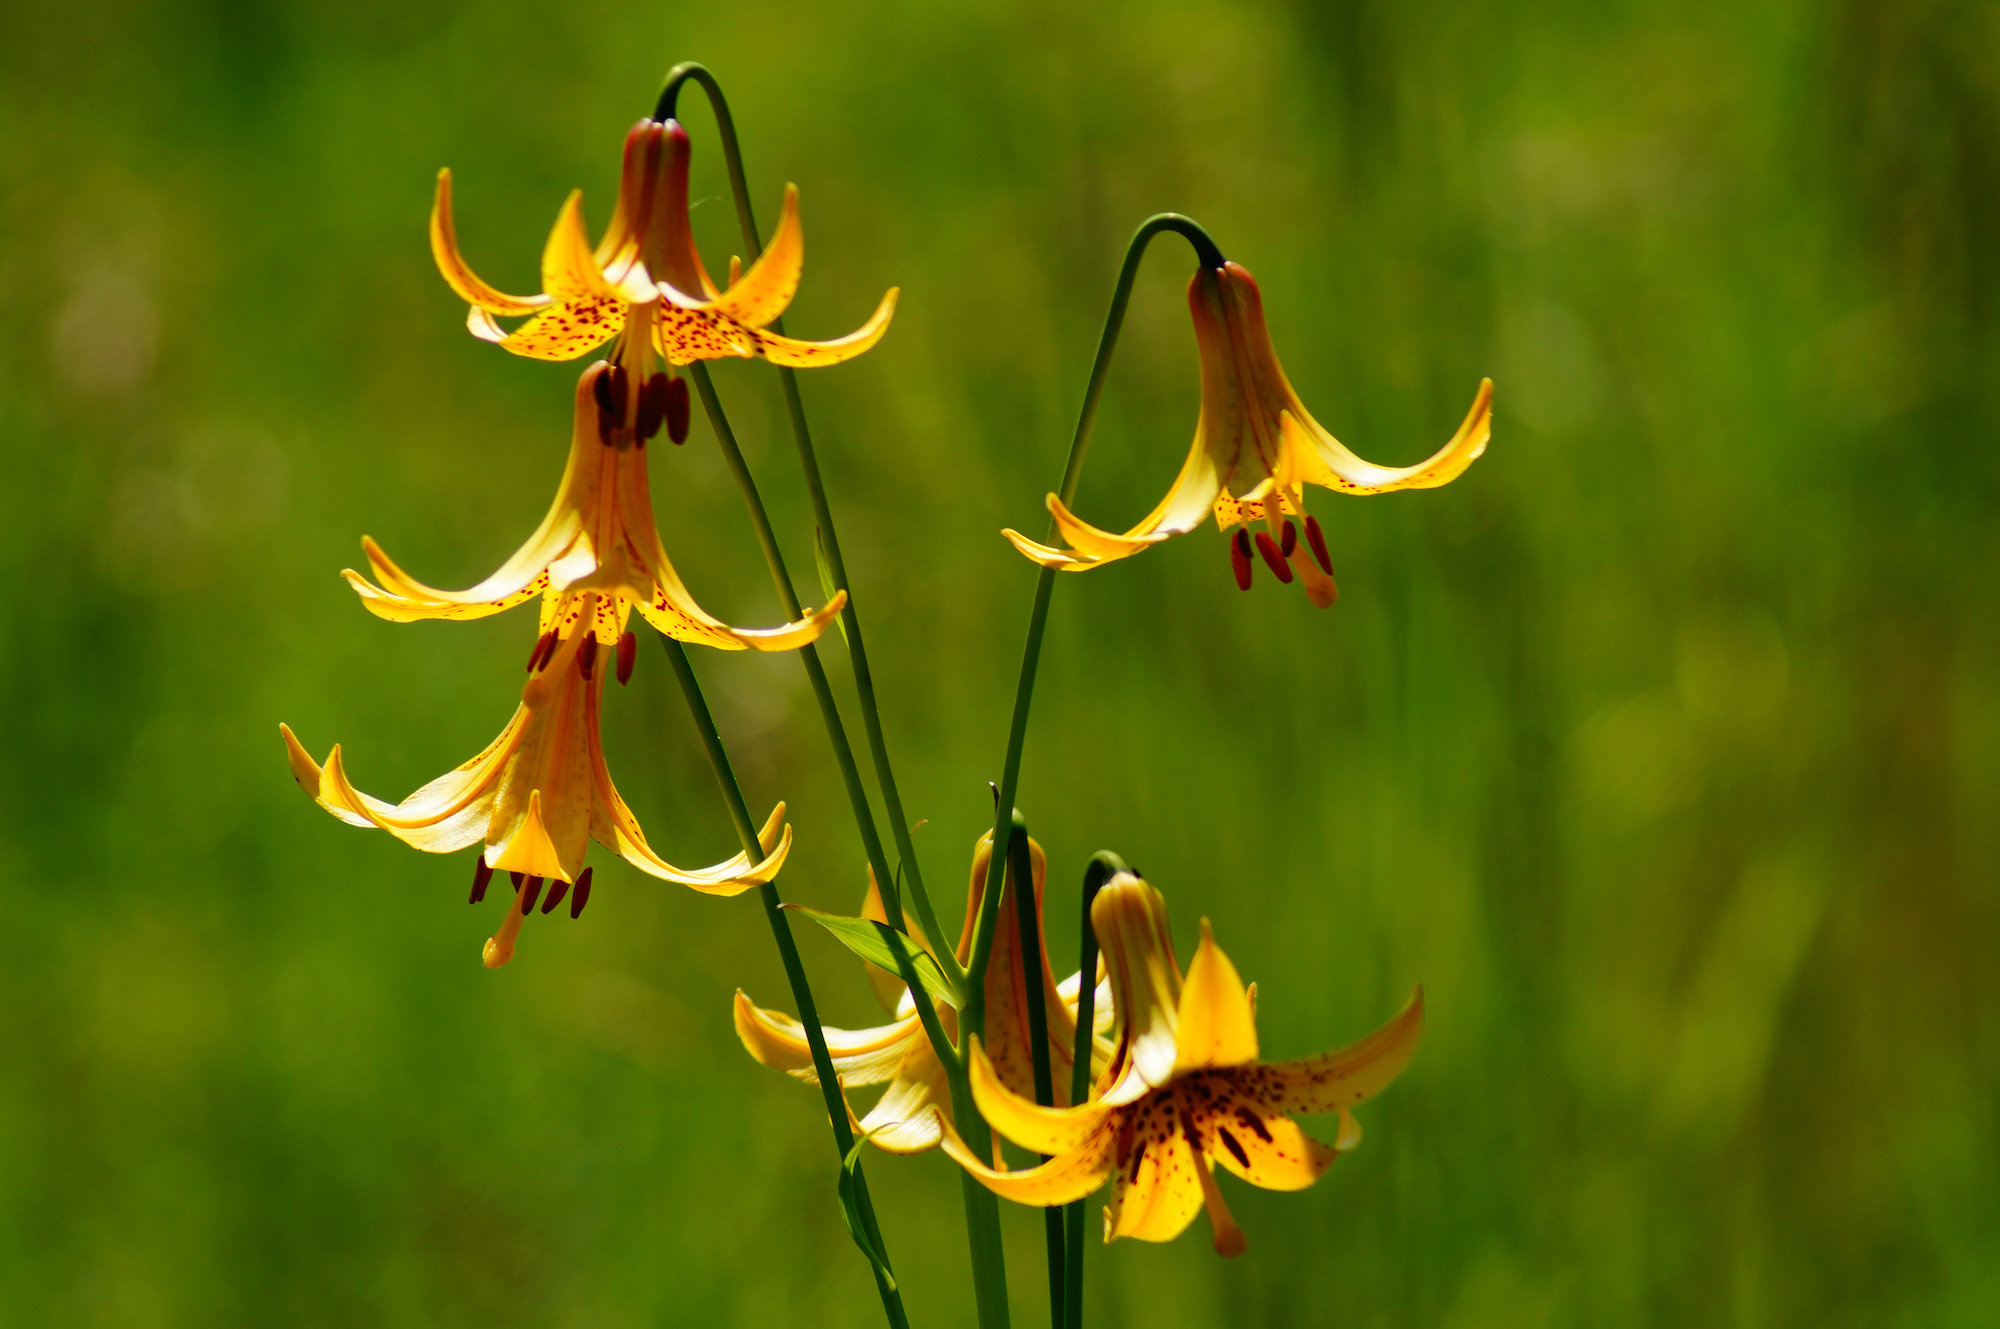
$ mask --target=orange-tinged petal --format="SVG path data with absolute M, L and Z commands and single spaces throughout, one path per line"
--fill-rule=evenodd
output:
M 750 345 L 773 364 L 792 367 L 819 367 L 842 362 L 863 354 L 874 346 L 886 332 L 897 304 L 900 288 L 889 288 L 869 319 L 862 327 L 844 337 L 822 342 L 801 341 L 777 334 L 746 328 Z
M 971 1041 L 972 1052 L 968 1066 L 970 1085 L 981 1114 L 993 1129 L 1020 1146 L 1043 1155 L 1056 1155 L 1075 1149 L 1096 1132 L 1109 1110 L 1097 1102 L 1069 1108 L 1045 1107 L 1013 1091 L 1001 1079 L 976 1035 Z
M 1202 939 L 1188 969 L 1180 995 L 1178 1017 L 1176 1075 L 1203 1069 L 1242 1066 L 1256 1061 L 1258 1054 L 1258 1041 L 1252 1013 L 1240 976 L 1224 952 L 1214 943 L 1208 919 L 1201 919 Z
M 627 301 L 620 293 L 568 299 L 539 313 L 497 343 L 511 352 L 529 358 L 558 362 L 578 358 L 599 346 L 623 330 Z
M 1112 1170 L 1110 1131 L 1100 1131 L 1075 1148 L 1038 1166 L 1019 1170 L 997 1171 L 978 1157 L 948 1123 L 942 1126 L 943 1151 L 985 1187 L 1004 1198 L 1028 1205 L 1055 1206 L 1082 1199 L 1099 1188 Z
M 787 183 L 781 219 L 774 235 L 747 273 L 738 278 L 732 273 L 731 285 L 708 305 L 711 310 L 744 325 L 760 329 L 780 316 L 792 301 L 799 285 L 803 262 L 803 243 L 796 186 Z
M 1258 1070 L 1257 1085 L 1262 1107 L 1273 1113 L 1303 1112 L 1324 1113 L 1343 1111 L 1377 1094 L 1400 1074 L 1413 1056 L 1421 1035 L 1423 1020 L 1423 991 L 1419 987 L 1401 1012 L 1378 1030 L 1343 1048 L 1310 1057 L 1265 1065 Z
M 569 301 L 602 299 L 616 294 L 597 262 L 584 225 L 581 190 L 573 190 L 567 198 L 545 245 L 542 261 L 543 290 L 558 304 Z
M 1312 1138 L 1290 1119 L 1238 1103 L 1233 1113 L 1219 1113 L 1204 1121 L 1204 1147 L 1209 1157 L 1245 1180 L 1268 1190 L 1290 1191 L 1308 1188 L 1330 1167 L 1337 1156 L 1336 1150 Z
M 458 249 L 452 217 L 451 172 L 446 168 L 439 171 L 430 228 L 432 250 L 441 274 L 454 291 L 479 311 L 512 316 L 532 313 L 551 303 L 547 294 L 521 298 L 501 292 L 477 276 L 465 262 Z

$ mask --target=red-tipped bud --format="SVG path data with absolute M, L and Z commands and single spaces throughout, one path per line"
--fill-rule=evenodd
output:
M 616 651 L 616 678 L 621 685 L 627 684 L 635 666 L 637 650 L 635 633 L 628 629 L 618 641 Z
M 691 409 L 688 385 L 684 378 L 676 377 L 669 380 L 665 408 L 665 422 L 670 441 L 677 445 L 682 444 L 688 436 L 691 420 Z
M 577 654 L 577 658 L 582 676 L 587 682 L 591 677 L 593 668 L 599 645 L 594 629 L 586 624 L 582 630 L 586 634 Z
M 558 878 L 551 881 L 549 891 L 541 906 L 541 913 L 546 914 L 551 912 L 559 905 L 565 894 L 570 888 L 570 884 Z
M 664 420 L 669 398 L 668 378 L 665 374 L 656 372 L 645 384 L 640 392 L 636 430 L 639 441 L 643 444 L 657 434 Z
M 477 861 L 469 903 L 475 905 L 479 904 L 485 896 L 495 870 L 485 862 L 483 850 Z
M 1280 548 L 1282 555 L 1289 560 L 1297 544 L 1297 528 L 1291 520 L 1287 519 L 1284 523 L 1280 538 Z
M 579 918 L 587 902 L 590 891 L 593 873 L 593 869 L 587 866 L 578 876 L 571 896 L 570 913 L 573 920 Z
M 1252 583 L 1253 567 L 1248 530 L 1238 528 L 1230 542 L 1231 561 L 1236 582 L 1240 590 L 1248 591 Z
M 557 635 L 553 630 L 539 637 L 527 665 L 527 672 L 534 673 L 553 653 Z
M 520 895 L 521 902 L 520 911 L 524 917 L 532 913 L 537 898 L 544 882 L 544 878 L 540 876 L 532 876 L 527 878 Z
M 1281 582 L 1288 584 L 1294 580 L 1294 573 L 1280 552 L 1277 544 L 1268 533 L 1259 531 L 1255 537 L 1256 545 L 1265 562 Z
M 1306 538 L 1316 560 L 1330 577 L 1333 571 L 1330 558 L 1320 525 L 1315 517 L 1309 516 L 1306 519 Z

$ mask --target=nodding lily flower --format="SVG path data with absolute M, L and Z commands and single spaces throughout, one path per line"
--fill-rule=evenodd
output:
M 669 636 L 722 649 L 790 650 L 815 640 L 846 602 L 846 591 L 838 591 L 823 609 L 775 629 L 740 629 L 721 622 L 698 606 L 666 557 L 653 514 L 643 443 L 647 425 L 658 428 L 659 415 L 648 416 L 644 400 L 628 411 L 631 376 L 616 365 L 601 362 L 586 369 L 577 386 L 572 446 L 558 494 L 538 529 L 498 571 L 465 592 L 434 589 L 408 576 L 367 536 L 362 542 L 379 585 L 349 569 L 342 572 L 370 611 L 390 621 L 480 618 L 543 593 L 538 655 L 548 655 L 573 634 L 586 602 L 592 604 L 595 637 L 618 646 L 621 683 L 628 674 L 636 645 L 626 627 L 633 609 Z
M 688 210 L 689 139 L 679 123 L 642 120 L 627 134 L 618 202 L 608 229 L 593 249 L 584 228 L 580 190 L 569 194 L 543 252 L 541 294 L 524 297 L 505 294 L 475 275 L 458 250 L 452 217 L 450 171 L 440 171 L 431 223 L 432 252 L 446 281 L 470 306 L 467 323 L 474 334 L 522 356 L 551 360 L 574 359 L 624 332 L 624 342 L 678 365 L 709 359 L 761 356 L 777 364 L 802 367 L 834 364 L 868 351 L 887 330 L 899 292 L 890 288 L 867 323 L 850 335 L 828 342 L 800 341 L 766 330 L 787 308 L 799 285 L 804 251 L 795 187 L 788 184 L 780 223 L 769 244 L 745 273 L 732 258 L 728 287 L 718 291 L 695 248 Z M 502 331 L 495 317 L 532 316 L 512 332 Z
M 1104 949 L 1121 1025 L 1115 1053 L 1086 1105 L 1044 1108 L 1003 1080 L 976 1039 L 970 1054 L 970 1083 L 979 1109 L 994 1130 L 1049 1161 L 1019 1172 L 991 1169 L 948 1131 L 945 1151 L 997 1195 L 1044 1207 L 1080 1200 L 1111 1179 L 1114 1191 L 1105 1213 L 1105 1239 L 1172 1240 L 1205 1204 L 1218 1252 L 1232 1258 L 1248 1247 L 1212 1176 L 1215 1163 L 1265 1189 L 1296 1190 L 1310 1186 L 1340 1154 L 1358 1146 L 1361 1131 L 1348 1109 L 1379 1092 L 1399 1074 L 1414 1053 L 1423 1022 L 1421 988 L 1398 1016 L 1366 1038 L 1336 1051 L 1280 1063 L 1260 1063 L 1255 1021 L 1255 987 L 1246 990 L 1231 962 L 1213 941 L 1207 921 L 1185 979 L 1173 955 L 1164 902 L 1150 884 L 1122 873 L 1103 888 L 1092 907 L 1093 925 Z M 1331 1148 L 1307 1136 L 1286 1114 L 1338 1112 L 1341 1127 Z
M 711 894 L 731 896 L 774 878 L 789 852 L 792 834 L 780 802 L 759 834 L 764 857 L 753 863 L 744 852 L 711 867 L 685 871 L 659 858 L 611 781 L 600 743 L 600 708 L 608 641 L 603 630 L 571 629 L 547 649 L 538 646 L 519 707 L 501 735 L 475 758 L 422 787 L 398 805 L 362 793 L 350 782 L 338 744 L 323 765 L 314 762 L 287 726 L 281 725 L 293 774 L 303 789 L 332 814 L 351 825 L 382 828 L 421 851 L 450 853 L 483 841 L 470 901 L 479 904 L 496 869 L 514 874 L 518 905 L 484 949 L 485 965 L 498 968 L 511 958 L 519 928 L 546 880 L 551 884 L 541 910 L 547 914 L 571 891 L 571 917 L 579 916 L 589 895 L 592 870 L 583 864 L 592 837 L 648 874 Z M 597 593 L 586 594 L 575 621 L 601 624 Z
M 1312 604 L 1327 608 L 1337 596 L 1328 549 L 1317 519 L 1304 517 L 1304 539 L 1291 518 L 1303 515 L 1305 483 L 1357 495 L 1442 486 L 1457 478 L 1485 449 L 1490 437 L 1491 380 L 1483 380 L 1470 411 L 1451 441 L 1424 462 L 1400 468 L 1380 467 L 1353 454 L 1311 416 L 1287 380 L 1270 340 L 1257 283 L 1242 266 L 1230 262 L 1197 271 L 1188 294 L 1201 362 L 1202 405 L 1191 451 L 1170 491 L 1144 519 L 1121 535 L 1105 531 L 1076 518 L 1054 493 L 1046 501 L 1067 548 L 1044 546 L 1010 529 L 1002 532 L 1023 554 L 1042 565 L 1066 571 L 1083 571 L 1139 552 L 1172 536 L 1188 532 L 1212 511 L 1220 531 L 1239 526 L 1229 545 L 1238 587 L 1249 590 L 1254 566 L 1253 548 L 1281 583 L 1300 579 Z M 1268 529 L 1251 534 L 1250 524 L 1261 519 Z
M 884 1004 L 898 1018 L 889 1025 L 863 1030 L 822 1029 L 842 1087 L 888 1082 L 888 1088 L 858 1126 L 876 1146 L 892 1153 L 915 1154 L 937 1146 L 951 1112 L 948 1080 L 916 1013 L 913 1000 L 899 978 L 870 963 L 870 978 Z M 991 1075 L 1033 1098 L 1034 1088 L 1023 960 L 1025 953 L 1012 892 L 1017 887 L 1010 864 L 1004 879 L 995 942 L 986 976 L 986 1019 Z M 755 1059 L 813 1085 L 818 1083 L 803 1025 L 789 1015 L 757 1007 L 740 989 L 734 1002 L 737 1034 Z M 1067 1101 L 1081 974 L 1059 984 L 1053 978 L 1044 937 L 1038 936 L 1050 1059 L 1059 1101 Z M 956 952 L 962 962 L 969 957 L 991 852 L 990 831 L 978 842 L 973 863 L 965 924 Z M 1046 865 L 1041 846 L 1029 839 L 1038 925 Z M 1095 1030 L 1109 1030 L 1113 1021 L 1109 989 L 1099 984 L 1093 1015 Z M 863 915 L 886 922 L 872 871 Z M 942 1005 L 937 1012 L 946 1035 L 957 1037 L 956 1011 Z M 1102 1037 L 1094 1037 L 1093 1065 L 1107 1062 L 1112 1048 Z M 911 937 L 928 950 L 928 942 L 911 923 Z

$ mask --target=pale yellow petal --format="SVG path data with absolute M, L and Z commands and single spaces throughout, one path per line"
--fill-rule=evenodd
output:
M 1468 415 L 1452 438 L 1431 457 L 1414 465 L 1395 468 L 1379 466 L 1359 458 L 1304 412 L 1304 407 L 1296 403 L 1282 417 L 1287 450 L 1299 459 L 1299 478 L 1349 494 L 1375 494 L 1399 490 L 1439 487 L 1457 478 L 1484 452 L 1490 439 L 1492 380 L 1483 380 Z
M 916 1040 L 924 1038 L 919 1022 L 911 1019 L 880 1027 L 853 1031 L 830 1027 L 821 1028 L 836 1074 L 845 1085 L 863 1085 L 889 1081 Z M 785 1071 L 809 1083 L 819 1083 L 804 1026 L 788 1014 L 755 1006 L 739 988 L 734 1003 L 735 1028 L 748 1053 L 761 1064 Z

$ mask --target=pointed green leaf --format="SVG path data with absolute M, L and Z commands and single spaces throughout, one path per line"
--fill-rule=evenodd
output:
M 961 999 L 935 960 L 902 933 L 884 923 L 864 918 L 829 914 L 794 904 L 787 904 L 785 908 L 807 916 L 826 929 L 857 955 L 899 976 L 905 972 L 900 959 L 906 957 L 926 989 L 934 999 L 956 1008 L 961 1005 Z
M 827 602 L 831 601 L 838 591 L 826 553 L 822 528 L 816 527 L 814 552 L 819 581 Z M 848 638 L 844 617 L 836 617 L 835 621 L 845 644 Z
M 856 1176 L 860 1155 L 870 1137 L 865 1134 L 858 1139 L 843 1161 L 838 1184 L 838 1194 L 843 1214 L 853 1240 L 874 1266 L 891 1291 L 896 1290 L 896 1282 L 885 1253 L 870 1235 L 860 1215 L 857 1196 Z

